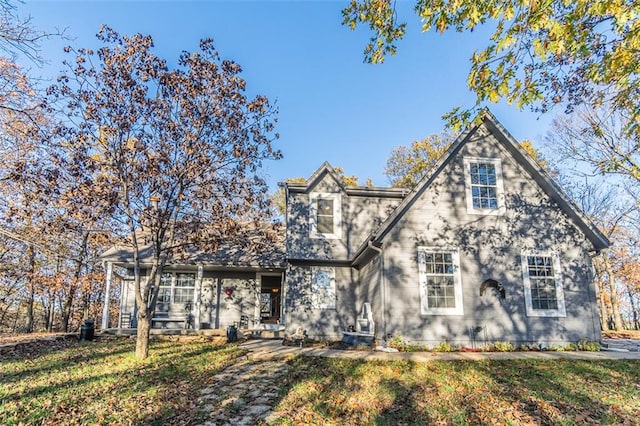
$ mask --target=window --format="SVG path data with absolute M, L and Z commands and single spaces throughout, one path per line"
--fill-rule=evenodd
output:
M 498 205 L 497 200 L 496 177 L 495 166 L 491 163 L 470 163 L 470 172 L 471 186 L 473 209 L 479 209 L 486 208 L 493 209 L 497 209 Z
M 195 288 L 195 274 L 191 273 L 163 273 L 161 278 L 160 287 L 158 298 L 158 303 L 171 303 L 182 304 L 193 301 Z
M 504 214 L 503 186 L 502 177 L 501 164 L 499 159 L 467 157 L 464 158 L 465 174 L 465 181 L 467 193 L 467 209 L 470 214 Z
M 340 194 L 324 193 L 314 193 L 310 195 L 310 238 L 341 239 L 341 199 Z
M 334 208 L 332 199 L 323 199 L 321 198 L 317 200 L 317 232 L 324 234 L 333 234 L 334 228 Z
M 418 265 L 421 301 L 421 314 L 426 315 L 463 315 L 462 296 L 459 269 L 459 256 L 457 250 L 453 249 L 431 248 L 424 247 L 418 249 Z
M 174 292 L 174 303 L 181 303 L 192 302 L 194 298 L 195 282 L 195 275 L 191 273 L 178 273 L 176 276 L 176 280 Z
M 163 273 L 161 277 L 159 294 L 157 302 L 162 303 L 169 303 L 171 300 L 172 275 L 173 274 L 167 273 Z
M 555 316 L 562 317 L 566 316 L 561 279 L 559 273 L 559 260 L 557 256 L 537 253 L 538 254 L 527 254 L 522 256 L 523 279 L 524 283 L 526 312 L 528 316 Z
M 314 309 L 335 309 L 336 305 L 336 294 L 335 269 L 327 267 L 314 267 L 312 270 L 311 288 L 312 296 L 312 305 Z

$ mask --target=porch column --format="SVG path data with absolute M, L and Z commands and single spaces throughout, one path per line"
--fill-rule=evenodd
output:
M 106 330 L 109 325 L 110 294 L 113 277 L 113 264 L 110 262 L 106 262 L 106 285 L 104 297 L 104 301 L 102 319 L 101 329 Z
M 261 273 L 256 273 L 255 285 L 254 286 L 255 301 L 253 317 L 251 320 L 250 328 L 254 328 L 261 323 L 261 301 L 262 303 L 261 295 L 262 277 Z
M 280 323 L 284 325 L 285 323 L 286 325 L 286 318 L 285 314 L 286 310 L 286 303 L 287 289 L 286 274 L 286 270 L 281 273 L 281 300 L 280 319 Z
M 195 285 L 194 296 L 194 330 L 200 330 L 201 326 L 200 314 L 202 302 L 201 301 L 201 293 L 203 277 L 203 269 L 202 265 L 198 265 Z

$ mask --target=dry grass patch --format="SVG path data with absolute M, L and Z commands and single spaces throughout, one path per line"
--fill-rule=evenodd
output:
M 640 340 L 640 330 L 626 330 L 622 331 L 603 331 L 602 334 L 603 337 L 613 339 L 635 339 Z
M 371 362 L 314 358 L 299 358 L 292 361 L 294 373 L 288 388 L 283 391 L 283 398 L 275 409 L 276 422 L 284 424 L 344 424 L 377 425 L 418 424 L 593 424 L 637 424 L 640 417 L 640 364 L 635 361 L 522 360 L 469 362 L 465 361 L 416 363 L 410 362 Z
M 2 425 L 35 424 L 51 425 L 56 424 L 191 424 L 198 416 L 195 394 L 200 387 L 210 383 L 211 378 L 235 360 L 242 352 L 236 345 L 220 346 L 207 341 L 178 342 L 164 341 L 152 342 L 151 357 L 143 361 L 136 360 L 133 354 L 135 339 L 114 339 L 108 341 L 79 343 L 54 351 L 44 351 L 26 356 L 22 354 L 0 359 L 0 417 Z

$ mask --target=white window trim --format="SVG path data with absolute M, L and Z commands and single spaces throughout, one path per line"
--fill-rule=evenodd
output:
M 417 258 L 418 267 L 420 300 L 421 312 L 422 315 L 464 315 L 461 280 L 459 252 L 457 248 L 445 247 L 433 247 L 419 246 Z M 427 301 L 427 281 L 426 264 L 421 261 L 421 252 L 433 252 L 450 253 L 452 256 L 452 260 L 454 268 L 454 280 L 455 308 L 429 308 Z
M 341 195 L 337 193 L 311 193 L 309 196 L 310 204 L 309 220 L 310 228 L 310 238 L 321 239 L 342 239 L 342 235 L 341 200 Z M 317 231 L 317 211 L 318 199 L 328 199 L 333 201 L 333 227 L 334 233 L 321 233 Z
M 335 268 L 331 267 L 311 267 L 311 290 L 312 308 L 320 310 L 336 310 L 336 300 L 337 296 L 336 287 L 336 275 Z M 319 271 L 327 272 L 331 281 L 331 287 L 329 296 L 331 296 L 331 300 L 320 300 L 320 294 L 314 290 L 315 274 Z
M 489 158 L 465 156 L 463 158 L 465 181 L 465 189 L 467 209 L 467 214 L 482 215 L 496 215 L 500 216 L 505 214 L 506 210 L 505 206 L 504 187 L 502 170 L 501 165 L 501 160 L 498 158 Z M 496 193 L 498 208 L 496 209 L 487 209 L 475 208 L 473 205 L 472 189 L 470 169 L 471 163 L 490 163 L 494 165 L 496 174 Z
M 194 304 L 198 301 L 197 296 L 198 283 L 199 277 L 198 272 L 186 271 L 163 271 L 163 274 L 169 275 L 170 279 L 169 285 L 160 285 L 160 292 L 163 289 L 169 289 L 169 302 L 160 302 L 160 293 L 158 299 L 158 303 L 166 303 L 177 306 L 182 305 L 186 303 L 190 303 Z M 178 274 L 188 274 L 194 276 L 194 286 L 177 286 L 177 280 Z M 186 290 L 193 289 L 193 296 L 191 299 L 184 302 L 176 302 L 176 290 Z M 201 275 L 200 278 L 201 281 Z
M 526 315 L 529 317 L 566 317 L 566 312 L 563 287 L 562 282 L 562 276 L 560 266 L 560 262 L 558 254 L 553 252 L 537 252 L 523 252 L 521 255 L 521 262 L 523 277 L 525 297 Z M 528 256 L 551 257 L 554 270 L 554 278 L 556 286 L 557 309 L 534 309 L 532 304 L 531 281 L 528 268 Z

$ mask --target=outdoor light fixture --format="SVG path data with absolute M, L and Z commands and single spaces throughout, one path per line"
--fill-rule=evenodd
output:
M 152 195 L 149 199 L 151 206 L 154 209 L 158 209 L 158 207 L 160 199 L 157 195 Z

